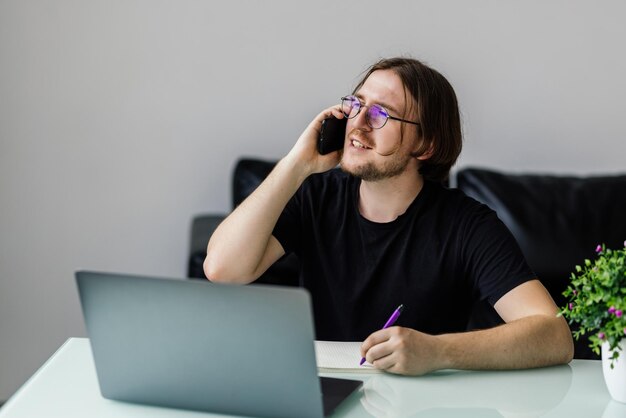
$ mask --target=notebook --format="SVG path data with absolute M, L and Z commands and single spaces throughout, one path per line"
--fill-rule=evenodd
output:
M 315 341 L 315 346 L 316 360 L 319 372 L 330 373 L 382 373 L 382 371 L 373 367 L 370 363 L 366 362 L 362 365 L 359 364 L 361 358 L 360 347 L 362 342 L 318 341 Z
M 362 382 L 340 379 L 319 378 L 315 359 L 313 321 L 309 294 L 303 289 L 256 285 L 241 286 L 217 284 L 206 281 L 171 279 L 83 271 L 75 273 L 79 294 L 93 353 L 100 389 L 103 397 L 114 400 L 169 407 L 247 416 L 319 418 L 329 414 L 347 397 L 358 389 Z

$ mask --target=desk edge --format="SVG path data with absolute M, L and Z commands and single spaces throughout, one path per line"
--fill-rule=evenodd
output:
M 19 398 L 22 392 L 26 391 L 26 388 L 30 386 L 37 378 L 49 365 L 57 356 L 61 352 L 65 350 L 69 344 L 73 342 L 73 340 L 80 340 L 84 339 L 87 340 L 87 338 L 70 337 L 36 370 L 36 372 L 31 375 L 9 398 L 0 408 L 0 416 L 4 415 L 8 411 L 11 409 L 17 398 Z

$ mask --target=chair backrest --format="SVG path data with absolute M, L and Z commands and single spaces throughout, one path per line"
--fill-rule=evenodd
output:
M 243 158 L 237 161 L 232 178 L 232 198 L 233 208 L 236 207 L 252 193 L 269 174 L 277 162 L 275 161 L 267 161 L 251 158 Z
M 527 260 L 560 308 L 566 303 L 562 293 L 565 289 L 576 266 L 595 256 L 594 250 L 598 244 L 604 243 L 610 248 L 621 248 L 626 237 L 626 175 L 597 176 L 581 177 L 532 174 L 508 174 L 485 169 L 467 168 L 457 172 L 457 187 L 470 196 L 486 204 L 496 211 L 500 219 L 505 223 L 517 240 Z M 598 358 L 588 349 L 586 340 L 576 344 L 576 358 Z

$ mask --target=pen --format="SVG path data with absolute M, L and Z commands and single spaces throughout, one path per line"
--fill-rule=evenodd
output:
M 396 321 L 400 315 L 403 309 L 403 304 L 401 304 L 392 314 L 385 324 L 382 329 L 385 329 L 393 325 Z M 363 364 L 366 360 L 364 356 L 360 361 L 359 365 L 363 365 Z

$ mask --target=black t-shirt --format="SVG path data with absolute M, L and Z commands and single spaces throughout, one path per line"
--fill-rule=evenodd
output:
M 406 307 L 396 324 L 431 334 L 465 331 L 474 301 L 488 301 L 492 306 L 502 296 L 523 282 L 535 278 L 512 235 L 491 209 L 455 189 L 447 189 L 436 183 L 425 181 L 423 188 L 404 214 L 390 223 L 376 223 L 363 218 L 358 209 L 360 180 L 336 169 L 325 173 L 309 176 L 285 208 L 272 233 L 287 252 L 294 251 L 302 261 L 301 284 L 311 292 L 316 328 L 316 338 L 322 340 L 359 341 L 381 328 L 394 310 L 402 303 Z

